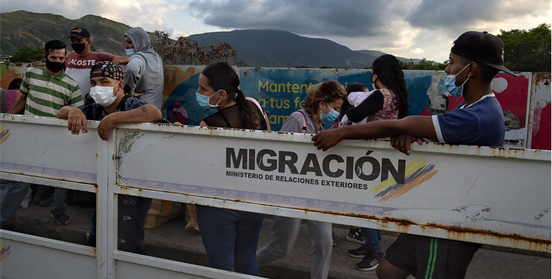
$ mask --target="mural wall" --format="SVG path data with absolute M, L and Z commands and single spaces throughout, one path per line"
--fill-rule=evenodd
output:
M 506 74 L 500 74 L 495 77 L 491 85 L 504 111 L 506 131 L 505 145 L 509 147 L 540 149 L 550 150 L 551 144 L 551 103 L 550 73 L 532 73 L 526 72 L 517 77 Z M 272 130 L 277 131 L 290 113 L 300 108 L 306 96 L 306 89 L 311 85 L 326 80 L 336 80 L 345 86 L 355 83 L 364 83 L 372 90 L 370 78 L 371 70 L 269 68 L 268 68 L 237 67 L 241 83 L 240 89 L 248 96 L 256 98 L 264 109 L 268 112 Z M 202 109 L 196 104 L 195 93 L 198 88 L 198 79 L 203 66 L 186 66 L 178 65 L 164 67 L 165 83 L 163 94 L 163 116 L 172 122 L 176 121 L 189 125 L 198 125 L 203 118 L 215 112 Z M 463 99 L 452 96 L 445 90 L 443 78 L 445 74 L 443 71 L 412 71 L 404 71 L 407 85 L 410 115 L 432 115 L 454 109 Z M 0 87 L 6 88 L 14 77 L 22 77 L 26 67 L 10 67 L 0 64 Z

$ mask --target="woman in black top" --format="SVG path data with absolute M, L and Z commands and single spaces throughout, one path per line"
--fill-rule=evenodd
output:
M 244 94 L 238 87 L 240 82 L 237 74 L 230 65 L 223 62 L 210 65 L 203 70 L 199 77 L 198 102 L 200 102 L 200 98 L 207 99 L 207 103 L 203 102 L 205 108 L 217 108 L 218 112 L 204 119 L 199 126 L 224 127 L 228 128 L 251 129 L 265 130 L 267 129 L 263 114 L 255 104 L 245 98 Z
M 207 255 L 210 267 L 253 275 L 259 275 L 256 259 L 256 251 L 264 214 L 204 206 L 197 206 L 197 216 L 203 242 Z M 223 127 L 245 129 L 255 129 L 266 130 L 266 124 L 263 114 L 255 104 L 246 99 L 242 91 L 238 89 L 239 83 L 239 77 L 229 64 L 223 63 L 218 63 L 207 66 L 201 73 L 199 79 L 199 88 L 196 94 L 198 103 L 205 108 L 217 108 L 218 112 L 206 118 L 201 122 L 199 126 Z

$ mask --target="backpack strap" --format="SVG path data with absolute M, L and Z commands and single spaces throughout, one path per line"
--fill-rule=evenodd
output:
M 302 129 L 303 133 L 306 133 L 307 131 L 306 118 L 303 112 L 301 111 L 296 111 L 293 113 L 300 113 L 302 115 L 303 123 Z
M 256 99 L 255 99 L 251 97 L 245 97 L 245 99 L 250 101 L 254 103 L 259 109 L 264 116 L 264 111 L 261 106 Z

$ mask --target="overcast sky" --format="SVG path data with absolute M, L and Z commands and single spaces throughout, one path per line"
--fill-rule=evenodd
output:
M 484 31 L 494 34 L 499 34 L 500 30 L 523 29 L 531 29 L 543 23 L 551 23 L 551 0 L 374 0 L 196 0 L 26 0 L 24 1 L 1 1 L 0 12 L 8 12 L 18 10 L 58 14 L 70 19 L 77 19 L 88 14 L 94 14 L 132 26 L 141 26 L 148 31 L 162 30 L 168 33 L 174 38 L 207 32 L 224 31 L 239 29 L 271 29 L 289 31 L 299 35 L 329 39 L 355 50 L 378 50 L 398 56 L 412 58 L 424 58 L 439 62 L 447 60 L 452 41 L 462 33 L 469 30 Z

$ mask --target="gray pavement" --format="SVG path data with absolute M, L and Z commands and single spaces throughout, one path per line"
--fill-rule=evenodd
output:
M 476 254 L 468 270 L 466 278 L 482 279 L 487 278 L 551 278 L 551 269 L 550 254 L 522 251 L 484 246 Z M 85 235 L 90 226 L 90 221 L 94 208 L 90 206 L 75 205 L 69 206 L 67 214 L 72 217 L 71 223 L 65 226 L 59 225 L 49 214 L 48 208 L 35 205 L 31 205 L 26 209 L 20 209 L 8 224 L 8 229 L 16 231 L 85 245 L 86 239 Z M 185 225 L 184 217 L 171 220 L 158 228 L 146 230 L 145 244 L 149 255 L 167 259 L 202 265 L 206 265 L 207 261 L 199 233 L 184 229 Z M 279 260 L 261 269 L 261 276 L 272 278 L 310 278 L 311 255 L 310 238 L 307 227 L 303 224 L 294 251 L 287 257 Z M 361 260 L 347 256 L 347 250 L 356 248 L 360 245 L 344 240 L 349 228 L 337 224 L 334 229 L 338 236 L 338 244 L 333 250 L 330 271 L 330 278 L 377 278 L 374 271 L 356 271 L 354 265 Z M 259 242 L 259 247 L 269 242 L 272 218 L 266 217 Z M 383 252 L 394 241 L 396 234 L 384 232 L 381 244 Z

